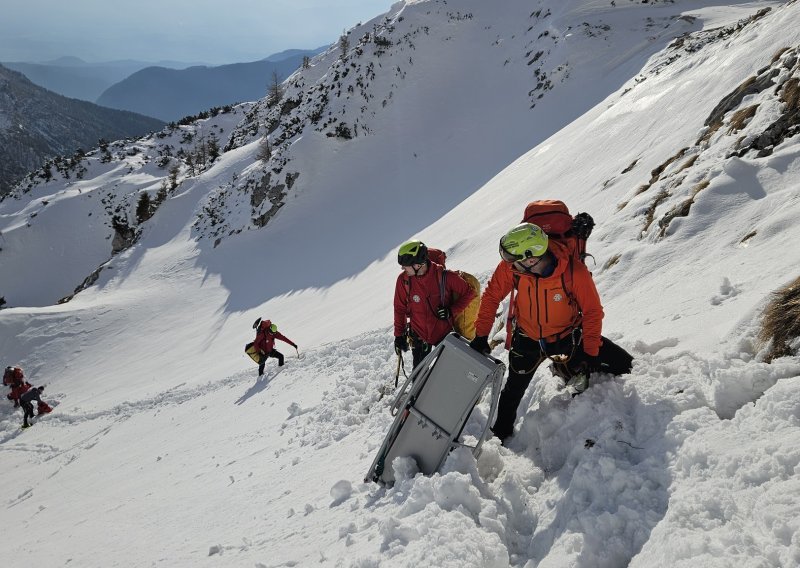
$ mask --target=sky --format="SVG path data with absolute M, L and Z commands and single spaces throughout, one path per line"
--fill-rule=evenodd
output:
M 8 0 L 3 2 L 3 15 L 0 19 L 0 61 L 41 62 L 72 55 L 89 62 L 130 59 L 150 62 L 165 61 L 196 62 L 219 64 L 254 61 L 286 49 L 313 49 L 335 42 L 343 31 L 383 13 L 392 3 L 388 0 L 233 0 L 224 3 L 208 0 L 145 0 L 134 2 L 109 2 L 101 0 L 85 0 L 69 3 L 52 0 Z
M 800 78 L 800 4 L 687 2 L 689 7 L 554 0 L 552 15 L 532 18 L 529 1 L 449 0 L 411 3 L 389 14 L 395 25 L 389 49 L 367 44 L 346 63 L 332 49 L 287 85 L 286 96 L 302 102 L 278 120 L 264 101 L 116 148 L 112 162 L 90 154 L 82 178 L 56 176 L 0 202 L 0 289 L 11 307 L 0 311 L 1 364 L 20 364 L 55 409 L 23 432 L 20 411 L 0 403 L 0 505 L 5 523 L 0 565 L 234 567 L 345 566 L 377 568 L 425 565 L 474 568 L 800 566 L 800 356 L 765 363 L 765 347 L 756 341 L 762 309 L 774 289 L 798 276 L 800 137 L 788 137 L 763 156 L 734 151 L 757 139 L 786 109 L 779 96 L 790 78 Z M 419 475 L 410 456 L 394 461 L 394 488 L 363 481 L 392 422 L 392 397 L 379 395 L 395 378 L 391 323 L 397 246 L 414 235 L 448 252 L 448 268 L 468 270 L 485 284 L 499 261 L 496 244 L 532 199 L 563 199 L 573 212 L 588 211 L 598 223 L 587 245 L 605 313 L 603 333 L 635 355 L 634 372 L 625 376 L 594 375 L 587 391 L 572 400 L 545 366 L 539 369 L 521 404 L 514 435 L 506 448 L 489 439 L 479 457 L 457 448 L 435 476 Z M 114 211 L 132 211 L 142 191 L 155 195 L 169 171 L 154 165 L 158 154 L 191 150 L 187 138 L 209 132 L 235 143 L 212 165 L 194 177 L 181 169 L 179 186 L 144 225 L 136 245 L 112 258 L 91 286 L 66 303 L 55 303 L 108 257 L 112 233 L 103 221 Z M 243 351 L 256 317 L 270 318 L 300 349 L 277 343 L 288 359 L 282 370 L 270 359 L 263 379 Z M 262 229 L 251 222 L 272 204 L 254 205 L 252 189 L 267 173 L 279 184 L 285 172 L 298 173 L 277 215 Z M 717 103 L 756 73 L 776 83 L 733 105 L 712 133 L 703 124 Z M 325 108 L 360 134 L 348 140 L 332 135 L 336 124 L 310 123 L 320 112 L 318 92 L 328 93 Z M 274 118 L 272 162 L 258 160 L 260 136 L 247 121 Z M 491 414 L 485 398 L 467 423 L 464 441 L 472 442 Z M 735 25 L 766 5 L 774 9 L 757 22 Z M 732 115 L 758 105 L 749 122 Z M 553 88 L 535 90 L 544 73 Z

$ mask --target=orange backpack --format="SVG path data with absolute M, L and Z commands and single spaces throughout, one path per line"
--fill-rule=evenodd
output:
M 586 255 L 586 242 L 591 233 L 595 223 L 588 213 L 580 213 L 573 217 L 564 203 L 558 200 L 539 200 L 531 202 L 526 206 L 522 222 L 534 223 L 538 226 L 552 239 L 566 246 L 574 258 L 584 263 Z

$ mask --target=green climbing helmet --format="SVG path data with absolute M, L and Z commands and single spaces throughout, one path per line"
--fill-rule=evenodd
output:
M 539 257 L 546 253 L 548 246 L 548 235 L 538 226 L 531 223 L 523 223 L 508 231 L 500 240 L 499 251 L 502 258 L 508 262 L 514 262 L 528 258 Z
M 398 261 L 401 266 L 410 266 L 414 264 L 424 264 L 428 259 L 428 250 L 425 244 L 418 240 L 411 240 L 401 245 L 398 252 Z
M 260 329 L 264 330 L 267 328 L 273 333 L 277 333 L 277 325 L 273 323 L 269 320 L 263 320 L 263 326 L 262 323 L 262 318 L 258 317 L 255 321 L 253 325 L 253 329 Z

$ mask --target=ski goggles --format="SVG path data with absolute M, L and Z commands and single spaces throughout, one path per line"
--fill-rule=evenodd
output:
M 514 254 L 508 251 L 503 247 L 501 242 L 499 246 L 499 252 L 501 257 L 505 262 L 512 263 L 530 258 L 538 258 L 537 263 L 542 259 L 544 255 L 537 257 L 532 256 L 534 255 Z
M 403 254 L 398 257 L 399 264 L 404 267 L 411 266 L 415 264 L 424 264 L 424 261 L 420 261 L 418 254 Z

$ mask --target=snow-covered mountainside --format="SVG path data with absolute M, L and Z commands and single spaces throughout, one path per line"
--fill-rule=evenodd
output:
M 0 310 L 0 349 L 4 364 L 19 363 L 57 406 L 33 428 L 20 435 L 18 414 L 2 407 L 0 439 L 10 548 L 0 550 L 3 565 L 26 554 L 31 561 L 80 565 L 283 566 L 792 566 L 800 563 L 798 479 L 800 464 L 800 360 L 788 356 L 768 365 L 756 340 L 760 312 L 771 291 L 797 276 L 800 192 L 800 2 L 623 1 L 407 0 L 353 30 L 265 99 L 211 112 L 147 138 L 97 149 L 76 164 L 61 164 L 0 202 L 0 293 L 11 308 Z M 448 265 L 487 279 L 497 262 L 497 239 L 520 218 L 528 200 L 559 198 L 598 221 L 588 246 L 605 311 L 604 332 L 637 357 L 631 376 L 601 378 L 571 403 L 545 368 L 522 401 L 517 432 L 507 449 L 490 440 L 480 460 L 459 449 L 433 478 L 415 476 L 412 462 L 398 463 L 393 490 L 360 483 L 392 419 L 377 390 L 395 373 L 390 327 L 397 245 L 414 235 L 448 252 Z M 256 316 L 271 317 L 306 355 L 260 381 L 242 349 Z
M 225 153 L 214 165 L 215 170 L 232 171 L 225 183 L 207 183 L 199 174 L 213 163 L 207 159 L 193 171 L 186 161 L 200 141 L 192 139 L 180 147 L 174 138 L 155 138 L 137 164 L 113 159 L 104 167 L 101 152 L 81 164 L 96 196 L 119 193 L 117 178 L 135 175 L 161 156 L 174 154 L 174 160 L 153 173 L 152 193 L 173 167 L 203 194 L 195 212 L 194 235 L 217 243 L 232 234 L 263 227 L 291 199 L 313 200 L 314 214 L 308 221 L 320 230 L 335 231 L 339 220 L 329 213 L 342 203 L 357 203 L 366 213 L 362 226 L 366 235 L 351 253 L 359 258 L 378 258 L 403 235 L 420 230 L 469 195 L 509 163 L 611 93 L 640 68 L 648 55 L 694 26 L 675 9 L 653 6 L 593 11 L 581 5 L 573 10 L 545 5 L 532 11 L 528 2 L 511 2 L 499 13 L 490 3 L 478 2 L 455 6 L 440 1 L 399 3 L 389 14 L 349 30 L 346 54 L 338 43 L 288 80 L 279 101 L 269 97 L 247 108 L 233 132 L 216 133 Z M 0 281 L 9 305 L 46 305 L 69 293 L 80 281 L 42 295 L 12 289 L 10 282 Z M 18 203 L 39 202 L 72 186 L 73 180 L 56 179 L 22 187 Z M 125 212 L 129 224 L 136 224 L 134 210 L 141 187 L 135 186 Z M 339 278 L 350 273 L 338 270 L 339 261 L 322 259 L 322 270 L 336 270 Z M 236 170 L 226 162 L 245 151 L 249 162 Z M 75 260 L 87 274 L 97 267 L 97 258 Z M 83 239 L 81 227 L 74 227 L 59 240 Z M 19 216 L 20 209 L 5 203 L 2 214 Z M 123 166 L 111 181 L 106 173 L 115 162 Z M 135 153 L 143 141 L 125 149 Z M 255 158 L 271 154 L 267 163 Z M 313 246 L 315 238 L 299 246 Z M 36 232 L 36 222 L 25 233 Z M 110 226 L 110 213 L 103 218 Z

